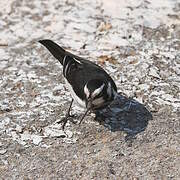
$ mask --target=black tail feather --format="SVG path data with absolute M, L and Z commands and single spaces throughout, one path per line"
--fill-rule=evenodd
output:
M 66 55 L 66 51 L 57 44 L 54 42 L 50 40 L 46 39 L 44 40 L 40 40 L 39 42 L 47 48 L 52 54 L 56 59 L 58 59 L 61 64 L 63 64 L 63 60 L 65 55 Z

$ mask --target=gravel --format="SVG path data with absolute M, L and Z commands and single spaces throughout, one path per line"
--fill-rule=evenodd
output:
M 127 1 L 85 0 L 63 0 L 59 1 L 53 0 L 49 1 L 45 0 L 22 1 L 14 0 L 5 2 L 0 0 L 0 90 L 0 179 L 180 179 L 180 39 L 180 3 L 176 0 Z M 47 38 L 52 39 L 68 50 L 100 65 L 110 74 L 117 84 L 119 95 L 109 108 L 99 112 L 95 115 L 90 114 L 86 117 L 81 126 L 68 122 L 64 132 L 59 122 L 64 117 L 71 99 L 70 94 L 64 85 L 61 66 L 46 49 L 36 41 Z M 74 104 L 72 111 L 76 116 L 77 123 L 84 111 Z

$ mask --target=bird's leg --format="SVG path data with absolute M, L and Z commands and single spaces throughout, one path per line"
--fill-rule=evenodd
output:
M 86 116 L 90 109 L 87 109 L 83 116 L 82 117 L 79 123 L 79 125 L 80 125 L 84 118 Z
M 69 118 L 72 117 L 70 118 L 74 117 L 74 115 L 70 115 L 70 111 L 73 103 L 73 98 L 72 100 L 69 107 L 65 117 L 61 119 L 58 123 L 58 124 L 63 122 L 62 128 L 64 131 L 64 128 Z M 74 123 L 75 123 L 72 119 L 70 120 Z
M 73 117 L 75 116 L 70 114 L 70 113 L 72 105 L 74 100 L 72 98 L 70 105 L 66 114 L 66 117 Z

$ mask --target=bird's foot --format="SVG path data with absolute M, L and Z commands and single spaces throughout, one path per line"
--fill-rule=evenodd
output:
M 78 116 L 75 114 L 71 114 L 73 115 L 68 115 L 69 118 L 76 118 Z M 72 119 L 72 121 L 73 121 L 73 120 Z M 75 121 L 74 120 L 74 122 L 75 122 Z
M 68 120 L 74 124 L 78 123 L 72 118 L 74 118 L 78 115 L 72 114 L 74 115 L 67 114 L 66 116 L 61 119 L 61 120 L 57 122 L 58 124 L 62 123 L 62 129 L 64 130 L 66 124 Z

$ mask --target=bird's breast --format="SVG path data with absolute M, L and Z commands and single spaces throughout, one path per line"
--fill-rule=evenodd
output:
M 86 104 L 85 101 L 84 101 L 80 98 L 77 96 L 70 83 L 68 82 L 66 78 L 65 79 L 66 86 L 70 92 L 72 97 L 74 100 L 80 107 L 85 108 L 86 108 Z

